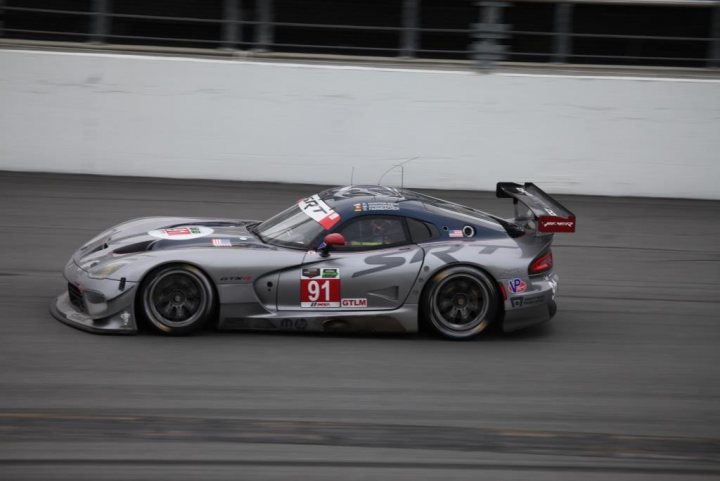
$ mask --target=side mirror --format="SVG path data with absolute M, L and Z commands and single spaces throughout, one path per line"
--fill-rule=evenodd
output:
M 334 246 L 344 246 L 346 242 L 344 236 L 339 233 L 331 233 L 326 236 L 323 241 L 317 249 L 318 252 L 321 257 L 328 257 L 330 249 Z

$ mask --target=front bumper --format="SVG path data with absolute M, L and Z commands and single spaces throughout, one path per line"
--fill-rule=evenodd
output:
M 53 316 L 60 321 L 73 327 L 90 332 L 99 333 L 133 334 L 137 332 L 137 323 L 135 318 L 134 301 L 137 283 L 133 282 L 125 282 L 109 279 L 92 279 L 71 260 L 65 267 L 64 276 L 68 282 L 68 289 L 72 290 L 72 299 L 68 291 L 64 292 L 51 302 L 50 311 Z
M 50 305 L 50 312 L 56 319 L 66 324 L 79 329 L 94 333 L 135 334 L 137 331 L 137 325 L 131 304 L 128 308 L 107 317 L 94 318 L 80 311 L 71 304 L 68 293 L 65 292 L 52 301 Z

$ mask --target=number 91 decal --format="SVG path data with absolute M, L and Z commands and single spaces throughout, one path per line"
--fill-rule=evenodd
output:
M 302 308 L 327 308 L 340 307 L 341 296 L 340 273 L 338 268 L 304 268 L 302 270 L 300 286 L 300 299 Z

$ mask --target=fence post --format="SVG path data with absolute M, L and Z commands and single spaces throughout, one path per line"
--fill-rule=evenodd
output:
M 552 59 L 553 63 L 567 63 L 569 54 L 571 53 L 572 45 L 572 41 L 569 35 L 571 29 L 573 5 L 570 3 L 559 3 L 555 5 L 554 34 L 554 53 Z
M 260 51 L 260 52 L 269 50 L 269 48 L 273 43 L 273 0 L 258 0 L 257 9 L 258 7 L 258 23 L 256 24 L 255 37 L 255 50 Z
M 400 56 L 410 58 L 414 57 L 418 48 L 419 32 L 419 4 L 421 0 L 403 0 L 403 27 L 401 39 L 401 43 Z
M 716 3 L 714 8 L 711 29 L 711 44 L 708 50 L 708 61 L 707 63 L 708 67 L 720 67 L 720 3 Z
M 238 47 L 238 41 L 242 41 L 242 26 L 239 22 L 241 19 L 241 0 L 223 0 L 222 46 L 222 48 L 233 50 Z
M 488 69 L 492 67 L 494 63 L 505 58 L 508 47 L 499 43 L 499 41 L 508 37 L 509 25 L 501 23 L 502 17 L 502 9 L 510 5 L 502 1 L 481 1 L 476 4 L 480 7 L 480 22 L 472 25 L 473 29 L 472 36 L 477 39 L 472 45 L 472 57 L 478 62 L 478 66 L 482 69 Z
M 90 42 L 100 44 L 105 43 L 106 36 L 108 35 L 111 21 L 110 17 L 108 15 L 110 8 L 110 4 L 111 0 L 93 0 L 92 5 L 92 10 L 90 30 Z

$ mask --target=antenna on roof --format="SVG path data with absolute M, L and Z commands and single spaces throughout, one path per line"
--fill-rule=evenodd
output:
M 355 168 L 353 165 L 351 172 L 350 186 L 353 186 L 354 184 L 353 180 L 354 178 L 354 172 Z
M 380 185 L 385 175 L 394 169 L 400 167 L 401 173 L 401 189 L 404 188 L 404 165 L 410 162 L 419 158 L 419 155 L 414 157 L 406 160 L 395 164 L 384 172 L 378 180 L 377 184 Z

